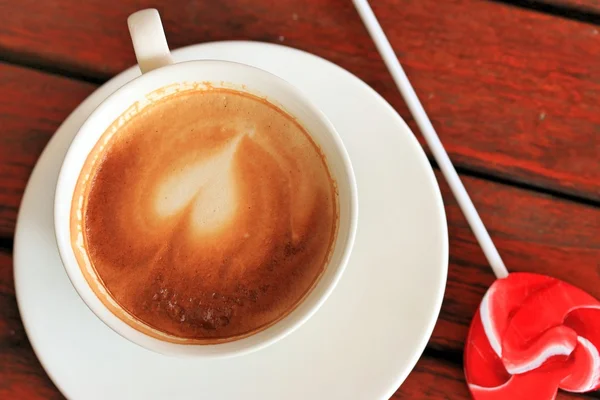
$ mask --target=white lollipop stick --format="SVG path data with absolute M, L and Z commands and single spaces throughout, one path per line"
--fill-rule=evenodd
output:
M 508 272 L 481 219 L 448 156 L 439 138 L 392 48 L 381 27 L 366 0 L 353 0 L 354 4 L 378 50 L 393 78 L 441 170 L 482 249 L 496 277 L 500 279 L 508 276 Z

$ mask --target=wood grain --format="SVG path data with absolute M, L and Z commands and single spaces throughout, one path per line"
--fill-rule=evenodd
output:
M 475 178 L 463 177 L 463 181 L 507 266 L 510 272 L 524 271 L 550 275 L 575 285 L 600 299 L 600 213 L 600 208 L 584 205 L 521 189 Z M 429 345 L 434 348 L 461 350 L 464 345 L 470 321 L 486 290 L 495 279 L 468 225 L 441 174 L 436 171 L 444 199 L 449 227 L 450 247 L 450 262 L 446 292 L 440 316 Z
M 497 183 L 463 175 L 464 182 L 511 271 L 528 271 L 548 274 L 579 286 L 600 299 L 600 209 Z M 0 91 L 0 125 L 5 128 L 0 134 L 0 235 L 9 236 L 13 234 L 17 210 L 27 178 L 40 152 L 62 120 L 76 104 L 92 90 L 93 86 L 46 74 L 12 66 L 0 65 Z M 450 239 L 450 262 L 447 290 L 440 318 L 430 344 L 431 348 L 461 351 L 470 320 L 483 294 L 494 278 L 475 239 L 441 175 L 437 172 L 446 207 Z M 26 101 L 24 86 L 31 92 L 44 93 L 46 101 Z
M 598 27 L 494 2 L 479 0 L 406 0 L 401 3 L 393 0 L 372 0 L 374 9 L 423 101 L 453 159 L 460 167 L 555 191 L 560 191 L 600 202 L 600 170 L 597 166 L 600 147 L 600 60 Z M 0 0 L 0 54 L 10 60 L 40 65 L 45 68 L 105 80 L 134 62 L 125 21 L 130 13 L 140 8 L 157 6 L 161 11 L 171 48 L 216 40 L 247 39 L 281 43 L 309 51 L 338 63 L 363 79 L 383 95 L 414 127 L 402 101 L 350 2 L 343 0 L 291 0 L 284 2 L 233 0 L 217 2 L 181 0 L 174 6 L 167 7 L 157 0 L 128 0 L 107 4 L 102 0 L 93 0 L 75 4 L 72 0 L 45 2 L 22 0 L 17 8 L 11 0 Z
M 81 101 L 94 90 L 95 86 L 73 80 L 0 63 L 0 210 L 0 236 L 5 237 L 13 236 L 16 214 L 24 188 L 33 166 L 52 135 L 62 122 Z
M 38 400 L 47 399 L 60 399 L 64 398 L 47 376 L 36 357 L 28 341 L 19 316 L 14 294 L 12 260 L 9 254 L 0 251 L 0 399 Z M 425 355 L 419 361 L 413 371 L 392 398 L 397 399 L 421 399 L 425 400 L 454 399 L 470 399 L 468 389 L 465 383 L 461 365 Z M 561 392 L 557 398 L 565 400 L 586 397 Z

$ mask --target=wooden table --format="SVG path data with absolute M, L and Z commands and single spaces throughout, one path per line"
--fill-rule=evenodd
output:
M 372 0 L 373 7 L 416 88 L 510 270 L 546 273 L 576 284 L 600 299 L 600 0 L 508 0 L 504 2 L 479 0 Z M 229 0 L 219 1 L 173 0 L 166 2 L 143 0 L 46 0 L 0 0 L 0 215 L 0 399 L 45 399 L 62 397 L 39 364 L 27 340 L 16 305 L 11 254 L 16 217 L 23 190 L 39 154 L 62 121 L 97 86 L 135 62 L 125 20 L 135 9 L 159 7 L 172 48 L 214 40 L 245 39 L 281 43 L 317 54 L 351 71 L 381 93 L 417 131 L 412 119 L 349 0 Z M 494 278 L 465 220 L 435 165 L 445 201 L 450 235 L 450 263 L 446 293 L 439 321 L 423 356 L 394 398 L 435 399 L 470 398 L 462 371 L 462 351 L 469 323 L 483 294 Z M 600 397 L 596 394 L 578 395 L 561 392 L 558 399 Z

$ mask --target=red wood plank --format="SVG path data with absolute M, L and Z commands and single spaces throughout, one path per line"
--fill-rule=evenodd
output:
M 0 235 L 5 237 L 13 235 L 16 213 L 24 188 L 33 166 L 47 142 L 61 123 L 70 113 L 95 87 L 91 85 L 68 79 L 7 65 L 0 63 L 0 205 Z
M 488 181 L 463 176 L 463 180 L 511 271 L 529 271 L 549 274 L 579 286 L 600 298 L 600 271 L 597 264 L 600 259 L 600 209 Z M 94 88 L 90 85 L 29 70 L 0 64 L 0 95 L 0 126 L 5 127 L 0 133 L 0 211 L 0 236 L 12 236 L 17 209 L 28 176 L 40 152 L 60 122 L 74 105 Z M 470 319 L 486 289 L 493 282 L 493 276 L 464 218 L 445 183 L 438 172 L 438 177 L 446 205 L 450 239 L 450 264 L 447 291 L 441 315 L 430 344 L 433 348 L 460 350 L 463 346 Z M 25 101 L 28 92 L 45 94 L 45 101 Z
M 391 0 L 373 0 L 373 6 L 455 162 L 460 166 L 543 187 L 600 201 L 600 169 L 596 167 L 600 147 L 600 60 L 598 27 L 497 3 L 480 0 L 406 0 L 401 3 Z M 124 0 L 107 6 L 104 0 L 92 0 L 77 4 L 72 0 L 57 0 L 52 2 L 0 0 L 0 15 L 11 16 L 0 23 L 0 53 L 9 59 L 40 63 L 47 67 L 106 79 L 134 62 L 125 22 L 127 15 L 139 8 L 157 6 L 161 9 L 167 35 L 173 48 L 200 42 L 228 39 L 249 39 L 283 43 L 312 52 L 336 62 L 361 77 L 381 93 L 411 122 L 405 107 L 350 2 L 343 0 L 270 2 L 250 0 L 228 0 L 220 2 L 180 0 L 168 7 L 154 0 Z
M 26 400 L 59 399 L 63 398 L 46 374 L 34 354 L 28 341 L 18 313 L 14 292 L 12 269 L 12 260 L 9 254 L 0 252 L 0 398 Z M 428 356 L 423 356 L 405 382 L 394 395 L 392 399 L 421 399 L 425 400 L 458 399 L 470 399 L 461 366 Z M 581 396 L 564 393 L 559 393 L 558 399 L 569 399 L 584 398 Z
M 600 208 L 567 201 L 533 192 L 478 179 L 463 177 L 463 181 L 500 252 L 509 270 L 547 274 L 578 286 L 600 300 Z M 438 171 L 437 175 L 446 207 L 450 240 L 450 262 L 447 287 L 441 313 L 430 343 L 433 348 L 462 350 L 471 318 L 489 285 L 494 281 L 494 277 L 482 253 L 446 183 Z

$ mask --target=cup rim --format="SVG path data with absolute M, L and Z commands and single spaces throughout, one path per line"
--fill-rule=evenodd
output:
M 60 168 L 57 180 L 54 201 L 54 231 L 60 257 L 68 277 L 79 296 L 90 310 L 106 325 L 122 337 L 146 349 L 168 355 L 213 358 L 227 357 L 245 354 L 264 348 L 284 338 L 302 325 L 316 313 L 333 291 L 341 278 L 349 260 L 356 236 L 358 217 L 358 197 L 356 179 L 348 153 L 335 127 L 322 111 L 311 102 L 298 88 L 276 75 L 262 69 L 239 62 L 212 60 L 193 60 L 170 64 L 145 73 L 135 78 L 119 88 L 105 99 L 91 112 L 78 130 L 70 144 Z M 334 142 L 335 151 L 340 157 L 343 167 L 343 174 L 348 183 L 350 211 L 346 241 L 337 245 L 343 245 L 339 262 L 334 265 L 328 263 L 327 268 L 335 267 L 335 272 L 320 295 L 307 310 L 292 321 L 288 317 L 308 299 L 310 293 L 284 317 L 266 329 L 242 338 L 220 344 L 184 344 L 168 342 L 148 335 L 130 326 L 108 309 L 83 276 L 79 263 L 70 261 L 69 253 L 73 252 L 70 236 L 70 223 L 61 222 L 61 208 L 66 200 L 70 208 L 74 191 L 62 189 L 74 154 L 78 151 L 79 144 L 84 141 L 84 132 L 91 129 L 93 117 L 102 112 L 127 91 L 143 91 L 143 81 L 148 81 L 161 74 L 172 74 L 181 69 L 209 65 L 229 65 L 236 68 L 253 70 L 269 78 L 301 103 L 326 128 L 327 134 Z M 232 349 L 226 344 L 240 342 L 264 333 L 264 339 L 238 349 Z M 278 327 L 278 330 L 267 336 L 272 327 Z M 67 239 L 65 241 L 65 230 L 66 225 Z M 197 351 L 202 348 L 208 351 Z M 77 176 L 82 172 L 79 168 Z

